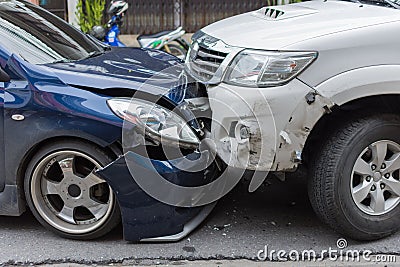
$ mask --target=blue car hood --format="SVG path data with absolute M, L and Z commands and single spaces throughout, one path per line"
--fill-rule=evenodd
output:
M 180 67 L 170 68 L 178 65 L 182 61 L 173 56 L 161 51 L 136 48 L 113 48 L 113 49 L 95 57 L 67 63 L 55 63 L 43 65 L 52 72 L 64 83 L 73 86 L 101 89 L 106 89 L 119 88 L 146 91 L 153 94 L 167 94 L 174 84 L 171 80 L 176 80 L 179 74 Z M 172 70 L 167 73 L 161 72 L 168 69 Z

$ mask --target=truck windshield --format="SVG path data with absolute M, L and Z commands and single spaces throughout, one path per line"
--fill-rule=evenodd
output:
M 358 3 L 375 5 L 385 7 L 400 9 L 400 0 L 342 0 L 345 1 L 354 2 Z
M 105 50 L 89 38 L 84 34 L 52 14 L 37 6 L 24 1 L 10 0 L 0 0 L 0 47 L 3 47 L 8 53 L 18 55 L 28 62 L 35 64 L 43 64 L 55 62 L 65 62 L 83 59 L 89 57 L 94 54 L 103 52 Z

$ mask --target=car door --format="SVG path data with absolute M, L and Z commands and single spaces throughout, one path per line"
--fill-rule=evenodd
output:
M 5 182 L 5 157 L 4 138 L 4 100 L 5 84 L 9 81 L 9 77 L 7 73 L 0 67 L 0 192 L 4 192 Z

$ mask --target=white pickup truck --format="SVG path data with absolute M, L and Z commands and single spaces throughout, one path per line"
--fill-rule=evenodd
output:
M 301 164 L 308 170 L 309 194 L 312 205 L 319 217 L 337 231 L 357 240 L 371 240 L 388 236 L 400 228 L 400 12 L 398 0 L 376 0 L 342 1 L 329 0 L 308 2 L 264 8 L 217 22 L 204 28 L 193 36 L 193 42 L 187 58 L 188 67 L 192 75 L 206 85 L 212 112 L 212 138 L 219 156 L 228 166 L 264 172 L 284 172 L 295 171 Z M 254 190 L 263 182 L 264 176 L 254 176 L 249 189 Z

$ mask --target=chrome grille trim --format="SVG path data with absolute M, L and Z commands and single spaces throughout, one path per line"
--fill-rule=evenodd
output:
M 213 58 L 217 60 L 221 60 L 221 63 L 224 60 L 227 54 L 215 51 L 215 54 L 214 54 L 211 52 L 212 50 L 207 49 L 200 47 L 199 52 L 198 50 L 197 56 L 204 58 Z M 219 54 L 224 54 L 224 56 L 220 56 Z
M 196 49 L 192 49 L 189 61 L 189 67 L 195 77 L 199 79 L 204 82 L 210 81 L 216 73 L 220 67 L 222 63 L 228 54 L 226 53 L 211 50 L 200 45 Z
M 201 31 L 200 31 L 192 37 L 193 42 L 189 51 L 186 61 L 187 65 L 186 66 L 187 71 L 195 78 L 201 82 L 207 84 L 217 84 L 221 82 L 224 73 L 232 59 L 236 56 L 237 53 L 243 50 L 243 48 L 233 47 L 214 37 L 208 35 Z
M 209 61 L 205 61 L 200 59 L 195 60 L 196 63 L 201 66 L 202 65 L 218 69 L 220 65 L 221 64 L 214 63 Z
M 209 71 L 200 67 L 197 64 L 193 63 L 195 64 L 191 64 L 192 71 L 193 70 L 195 71 L 199 74 L 197 75 L 200 75 L 201 77 L 202 73 L 212 76 L 216 73 L 215 72 Z

